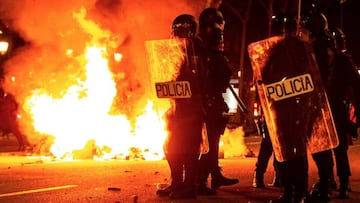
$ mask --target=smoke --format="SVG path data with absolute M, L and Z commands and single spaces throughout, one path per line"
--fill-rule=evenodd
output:
M 84 52 L 87 45 L 94 37 L 99 41 L 104 43 L 110 51 L 123 53 L 123 58 L 120 64 L 111 63 L 111 69 L 114 75 L 118 92 L 113 108 L 131 117 L 137 114 L 138 109 L 142 109 L 145 105 L 149 84 L 148 78 L 151 70 L 148 70 L 144 45 L 145 40 L 163 39 L 170 37 L 170 27 L 173 19 L 180 14 L 187 13 L 197 16 L 205 8 L 207 1 L 194 1 L 190 0 L 180 1 L 159 0 L 155 1 L 131 0 L 87 0 L 65 1 L 31 0 L 0 0 L 0 18 L 12 29 L 18 32 L 27 43 L 24 47 L 19 48 L 5 64 L 5 81 L 3 85 L 6 91 L 14 95 L 20 107 L 25 108 L 23 105 L 27 98 L 35 91 L 40 89 L 56 97 L 61 97 L 64 93 L 62 87 L 77 83 L 79 79 L 83 79 L 83 64 L 78 59 Z M 31 134 L 30 126 L 23 125 L 23 131 L 27 134 Z

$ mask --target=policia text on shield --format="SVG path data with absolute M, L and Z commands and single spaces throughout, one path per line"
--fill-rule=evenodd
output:
M 284 80 L 270 84 L 265 86 L 268 97 L 269 97 L 276 101 L 303 94 L 310 92 L 314 90 L 314 85 L 310 74 L 305 74 L 303 75 L 302 75 Z
M 156 93 L 158 98 L 191 98 L 191 90 L 190 83 L 187 81 L 174 81 L 172 82 L 161 82 L 155 83 Z

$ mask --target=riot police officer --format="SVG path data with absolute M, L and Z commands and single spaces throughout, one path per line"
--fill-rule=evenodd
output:
M 203 137 L 202 132 L 204 121 L 204 114 L 202 98 L 203 94 L 202 85 L 201 81 L 204 76 L 204 70 L 201 65 L 201 59 L 204 58 L 199 56 L 199 50 L 195 39 L 197 28 L 197 21 L 192 15 L 186 14 L 182 14 L 175 18 L 172 24 L 172 34 L 175 39 L 185 42 L 184 51 L 185 57 L 175 81 L 186 81 L 190 83 L 191 93 L 191 98 L 177 98 L 173 99 L 173 105 L 166 114 L 168 135 L 167 141 L 165 144 L 165 155 L 169 165 L 171 173 L 171 185 L 167 188 L 159 190 L 156 193 L 161 196 L 168 196 L 174 199 L 179 199 L 196 198 L 196 187 L 198 171 L 198 160 L 200 152 L 200 147 Z
M 258 132 L 262 137 L 260 145 L 259 152 L 255 168 L 252 186 L 256 188 L 265 188 L 264 179 L 264 174 L 266 171 L 268 164 L 270 158 L 273 153 L 273 149 L 271 141 L 264 116 L 261 108 L 261 114 L 256 123 L 257 125 Z M 284 24 L 283 20 L 284 16 L 280 15 L 273 15 L 271 21 L 271 31 L 270 36 L 280 35 L 284 34 Z M 273 166 L 275 174 L 273 181 L 272 186 L 276 187 L 280 187 L 280 182 L 279 175 L 277 167 L 277 162 L 275 156 L 273 156 Z M 259 95 L 257 94 L 257 100 L 259 99 Z
M 326 202 L 330 201 L 329 189 L 331 188 L 331 184 L 335 183 L 333 172 L 334 163 L 333 159 L 332 150 L 326 150 L 312 154 L 312 157 L 318 169 L 319 181 L 313 185 L 310 193 L 312 200 L 318 200 Z M 309 45 L 313 45 L 313 43 L 318 43 L 320 39 L 325 39 L 327 35 L 328 23 L 326 16 L 315 8 L 308 13 L 304 15 L 302 19 L 301 36 Z M 317 58 L 317 62 L 319 66 L 324 66 L 325 61 L 319 60 L 321 58 Z M 327 48 L 323 47 L 324 51 Z M 319 53 L 318 50 L 315 54 Z M 307 37 L 304 38 L 305 34 Z
M 206 8 L 201 13 L 199 17 L 199 36 L 203 43 L 206 50 L 206 55 L 207 61 L 206 65 L 207 71 L 207 78 L 205 82 L 205 96 L 204 104 L 206 113 L 205 118 L 209 143 L 209 152 L 201 157 L 200 162 L 198 194 L 207 195 L 215 195 L 217 187 L 232 185 L 238 183 L 238 179 L 232 179 L 224 177 L 221 172 L 218 159 L 220 136 L 223 134 L 228 122 L 228 117 L 224 116 L 224 113 L 227 113 L 229 109 L 222 96 L 228 86 L 232 72 L 229 66 L 229 62 L 225 55 L 223 50 L 224 46 L 223 35 L 224 20 L 221 12 L 214 8 Z M 211 189 L 207 187 L 207 179 L 211 173 Z
M 283 194 L 277 199 L 269 201 L 275 203 L 299 203 L 307 200 L 308 186 L 308 161 L 307 157 L 308 147 L 315 151 L 319 151 L 328 149 L 329 145 L 319 147 L 312 142 L 307 141 L 317 135 L 324 136 L 316 138 L 325 139 L 328 137 L 328 128 L 323 128 L 324 121 L 320 107 L 324 107 L 324 110 L 328 115 L 330 111 L 326 101 L 325 93 L 321 85 L 319 73 L 315 67 L 316 61 L 314 60 L 309 46 L 297 36 L 297 18 L 290 14 L 280 15 L 279 33 L 269 38 L 249 44 L 248 48 L 256 83 L 259 96 L 262 105 L 267 126 L 276 158 L 280 181 L 283 188 Z M 311 85 L 311 89 L 307 88 L 297 91 L 292 91 L 288 87 L 295 81 L 308 81 Z M 305 92 L 304 89 L 311 90 L 310 92 Z M 332 130 L 332 136 L 336 133 Z
M 348 147 L 347 133 L 349 129 L 348 123 L 349 117 L 348 119 L 347 96 L 348 98 L 347 91 L 352 90 L 355 97 L 355 104 L 356 112 L 359 112 L 360 90 L 360 77 L 350 55 L 343 51 L 337 50 L 335 38 L 331 36 L 331 32 L 327 31 L 328 34 L 326 34 L 321 38 L 319 38 L 313 42 L 315 54 L 323 80 L 330 103 L 339 141 L 339 145 L 334 150 L 337 172 L 339 179 L 339 198 L 348 198 L 348 193 L 349 178 L 351 174 L 350 166 L 347 153 Z
M 295 154 L 289 154 L 288 160 L 282 161 L 277 162 L 277 167 L 280 178 L 280 181 L 283 187 L 283 195 L 279 199 L 271 200 L 270 203 L 301 202 L 307 199 L 308 175 L 308 162 L 306 153 L 307 149 L 306 138 L 307 134 L 299 134 L 295 130 L 286 136 L 289 136 L 285 141 L 288 148 L 292 148 L 298 150 Z M 285 37 L 284 41 L 289 40 L 290 44 L 291 45 L 292 40 L 296 41 L 295 36 L 297 30 L 296 19 L 295 17 L 290 15 L 284 14 L 279 14 L 279 20 L 272 23 L 277 23 L 272 27 L 277 26 L 278 34 Z M 274 56 L 277 51 L 284 51 L 279 44 L 279 50 L 274 51 Z M 294 109 L 293 112 L 294 114 L 299 115 L 298 109 Z M 304 128 L 307 128 L 306 123 L 304 123 Z M 297 144 L 293 143 L 294 140 L 297 140 Z M 289 123 L 286 125 L 293 125 L 293 123 Z M 298 44 L 295 46 L 304 46 L 299 44 Z M 292 58 L 292 60 L 296 60 L 296 58 Z M 292 139 L 290 137 L 294 136 Z M 293 63 L 294 61 L 290 62 Z

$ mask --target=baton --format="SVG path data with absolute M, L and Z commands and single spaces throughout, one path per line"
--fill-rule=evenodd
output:
M 235 99 L 236 99 L 239 107 L 243 113 L 247 113 L 249 112 L 242 100 L 240 99 L 231 85 L 232 84 L 228 84 L 228 86 Z

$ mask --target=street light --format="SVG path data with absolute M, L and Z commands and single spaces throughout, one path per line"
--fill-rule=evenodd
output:
M 9 55 L 11 43 L 11 38 L 9 38 L 9 34 L 8 31 L 1 21 L 0 22 L 0 77 L 2 80 L 4 75 L 3 64 L 7 59 Z
M 8 34 L 5 29 L 0 29 L 0 56 L 4 56 L 8 53 L 9 49 L 9 48 L 10 43 L 9 45 L 10 40 L 9 39 Z M 1 27 L 3 27 L 2 25 Z
M 9 46 L 9 42 L 5 40 L 1 39 L 0 40 L 0 55 L 6 55 L 8 51 Z

